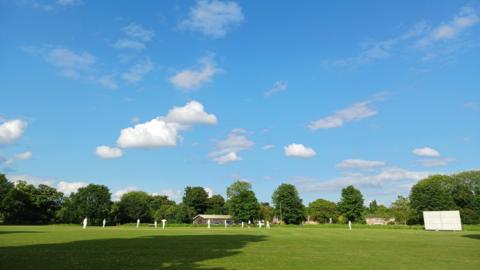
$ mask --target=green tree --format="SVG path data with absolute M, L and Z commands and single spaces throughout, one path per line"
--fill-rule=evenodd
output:
M 278 214 L 284 223 L 288 224 L 300 224 L 304 219 L 304 206 L 300 198 L 297 190 L 294 185 L 288 184 L 281 184 L 275 191 L 272 196 L 272 201 L 275 207 L 276 214 Z
M 266 221 L 272 221 L 272 220 L 274 216 L 274 208 L 269 205 L 269 203 L 265 202 L 263 203 L 261 203 L 259 207 L 259 218 Z
M 331 217 L 334 222 L 336 219 L 337 214 L 336 207 L 337 207 L 335 203 L 327 200 L 322 199 L 318 199 L 310 203 L 307 209 L 307 213 L 310 217 L 312 219 L 320 223 L 328 223 Z
M 149 221 L 151 220 L 149 204 L 150 196 L 146 192 L 140 191 L 131 191 L 122 195 L 119 204 L 119 210 L 122 222 L 136 222 L 137 219 L 140 219 L 142 221 Z
M 159 221 L 165 218 L 168 222 L 173 223 L 182 223 L 182 220 L 178 221 L 176 218 L 178 205 L 174 204 L 164 204 L 155 212 L 154 216 L 155 220 Z
M 4 219 L 3 218 L 3 212 L 4 212 L 2 203 L 3 201 L 3 200 L 9 191 L 14 188 L 14 187 L 13 183 L 9 182 L 5 175 L 4 174 L 0 174 L 0 220 Z
M 229 214 L 237 221 L 243 221 L 254 220 L 258 218 L 259 206 L 258 201 L 254 193 L 251 189 L 251 185 L 249 183 L 241 181 L 237 181 L 230 185 L 227 189 L 227 193 L 228 199 L 226 205 Z
M 225 206 L 225 202 L 224 198 L 220 195 L 213 195 L 212 197 L 208 199 L 208 210 L 205 212 L 208 214 L 224 214 L 226 213 Z
M 108 217 L 110 211 L 111 201 L 110 199 L 111 195 L 108 188 L 106 186 L 102 185 L 89 184 L 89 185 L 85 187 L 79 188 L 77 192 L 70 195 L 71 207 L 70 211 L 73 211 L 73 215 L 75 216 L 75 222 L 80 223 L 83 218 L 87 217 L 90 223 L 99 225 L 102 223 L 103 219 Z
M 149 216 L 155 218 L 155 213 L 164 205 L 168 205 L 175 204 L 176 203 L 168 199 L 168 197 L 163 195 L 155 195 L 153 196 L 149 196 L 148 203 L 149 212 Z
M 466 171 L 452 176 L 453 180 L 452 193 L 452 197 L 455 203 L 460 209 L 463 224 L 480 224 L 480 171 Z
M 195 216 L 199 214 L 204 214 L 206 211 L 209 205 L 208 196 L 208 194 L 203 187 L 192 187 L 188 186 L 185 188 L 185 192 L 182 200 L 184 204 L 192 209 L 193 209 L 193 216 Z
M 30 194 L 21 189 L 13 188 L 6 194 L 2 201 L 3 207 L 4 223 L 9 224 L 30 224 L 34 223 L 36 215 L 35 212 L 35 207 L 33 204 Z
M 338 204 L 338 210 L 340 214 L 348 220 L 355 222 L 360 222 L 364 220 L 362 216 L 364 208 L 364 201 L 362 193 L 352 185 L 342 189 L 341 196 L 341 200 Z
M 390 208 L 391 212 L 394 217 L 396 222 L 399 223 L 404 224 L 406 225 L 412 217 L 413 216 L 413 212 L 410 206 L 410 202 L 408 198 L 402 196 L 398 196 L 397 201 L 393 202 Z
M 251 190 L 252 187 L 250 183 L 248 182 L 239 180 L 233 183 L 229 186 L 228 186 L 226 191 L 227 195 L 227 199 L 229 199 L 240 194 L 242 192 Z
M 192 221 L 192 217 L 194 217 L 194 209 L 183 203 L 181 203 L 177 205 L 175 211 L 175 223 L 191 223 Z
M 373 214 L 377 212 L 379 206 L 378 205 L 376 200 L 374 200 L 370 202 L 369 205 L 368 212 Z
M 420 181 L 412 187 L 410 195 L 410 201 L 412 209 L 415 211 L 416 219 L 420 222 L 424 221 L 422 211 L 456 210 L 459 208 L 455 204 L 452 194 L 452 188 L 453 180 L 451 176 L 445 175 L 434 175 Z

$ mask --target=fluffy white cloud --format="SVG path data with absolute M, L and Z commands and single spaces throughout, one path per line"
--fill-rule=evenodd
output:
M 287 83 L 286 83 L 282 81 L 279 81 L 275 82 L 271 89 L 270 89 L 263 94 L 267 97 L 273 96 L 272 95 L 277 93 L 280 92 L 286 91 L 288 87 Z
M 54 48 L 49 51 L 45 56 L 46 61 L 60 69 L 62 74 L 67 77 L 78 78 L 82 77 L 82 73 L 89 71 L 95 63 L 96 61 L 95 57 L 91 54 L 87 52 L 75 52 L 65 48 Z
M 210 82 L 212 78 L 215 74 L 219 72 L 219 69 L 216 68 L 216 64 L 214 60 L 212 54 L 199 60 L 203 67 L 199 69 L 186 69 L 181 71 L 177 73 L 169 79 L 172 84 L 176 87 L 185 91 L 192 90 L 199 87 L 205 83 Z
M 241 8 L 236 2 L 231 1 L 225 2 L 214 0 L 210 1 L 206 0 L 199 0 L 190 10 L 189 17 L 180 23 L 180 28 L 189 29 L 193 31 L 198 31 L 209 37 L 218 38 L 225 36 L 230 29 L 239 24 L 245 19 Z
M 165 117 L 161 116 L 144 123 L 137 124 L 133 127 L 129 127 L 121 130 L 120 135 L 117 141 L 117 145 L 122 148 L 149 148 L 169 146 L 175 146 L 179 137 L 179 133 L 188 129 L 195 124 L 216 124 L 217 120 L 216 116 L 213 114 L 209 114 L 204 110 L 204 106 L 200 103 L 196 101 L 190 101 L 185 106 L 172 108 Z
M 32 158 L 32 152 L 28 151 L 20 153 L 15 156 L 17 159 L 24 160 L 28 160 Z
M 291 157 L 308 158 L 314 157 L 317 153 L 311 148 L 307 147 L 302 144 L 298 144 L 294 143 L 284 147 L 284 152 L 287 157 Z
M 4 122 L 0 124 L 0 144 L 6 144 L 14 142 L 16 140 L 21 137 L 27 127 L 28 123 L 22 120 L 14 119 L 16 120 L 12 120 Z
M 170 110 L 165 118 L 167 121 L 172 122 L 178 123 L 182 125 L 202 124 L 206 124 L 213 125 L 217 123 L 217 119 L 215 115 L 206 113 L 204 110 L 204 106 L 200 103 L 196 101 L 189 101 L 185 106 L 181 107 L 175 107 Z
M 461 32 L 466 29 L 478 23 L 480 19 L 477 11 L 470 7 L 463 7 L 461 10 L 450 22 L 441 24 L 433 29 L 424 37 L 417 41 L 416 46 L 422 48 L 426 47 L 436 42 L 451 39 L 457 36 Z
M 88 183 L 82 182 L 70 182 L 60 181 L 56 186 L 57 190 L 63 193 L 68 196 L 68 195 L 72 193 L 77 192 L 78 189 L 84 187 L 88 185 Z
M 377 111 L 370 106 L 371 101 L 366 101 L 360 102 L 354 104 L 350 107 L 337 111 L 333 115 L 325 117 L 315 121 L 313 121 L 308 125 L 311 130 L 323 129 L 336 128 L 343 126 L 345 123 L 357 120 L 368 118 L 377 114 Z
M 412 151 L 412 153 L 418 156 L 427 157 L 439 157 L 440 155 L 440 153 L 436 150 L 432 148 L 428 147 L 425 147 L 421 148 L 417 148 Z
M 146 74 L 153 70 L 154 67 L 152 62 L 151 62 L 149 58 L 145 58 L 142 62 L 139 62 L 134 65 L 126 72 L 122 74 L 122 78 L 128 82 L 133 83 L 141 81 Z
M 99 157 L 103 159 L 112 159 L 119 158 L 123 156 L 123 153 L 121 149 L 114 147 L 110 147 L 103 145 L 96 147 L 96 149 L 95 154 Z
M 119 39 L 114 45 L 115 48 L 118 49 L 133 49 L 140 50 L 145 48 L 145 44 L 139 41 L 128 39 Z
M 121 130 L 120 135 L 117 141 L 117 146 L 124 148 L 150 148 L 166 146 L 175 146 L 177 142 L 179 124 L 167 122 L 159 117 L 144 123 L 138 124 L 133 127 L 126 128 Z
M 98 80 L 99 83 L 103 86 L 107 88 L 113 89 L 117 89 L 118 87 L 118 85 L 115 79 L 114 75 L 108 75 L 104 76 L 101 76 Z
M 267 150 L 271 149 L 275 147 L 275 145 L 271 144 L 266 144 L 268 145 L 264 145 L 262 148 L 263 150 Z
M 212 188 L 208 187 L 204 188 L 204 189 L 207 193 L 209 198 L 211 198 L 214 194 L 214 192 Z
M 162 189 L 164 190 L 160 190 L 160 192 L 156 193 L 152 193 L 152 195 L 162 195 L 166 196 L 171 200 L 177 201 L 178 202 L 181 200 L 183 192 L 179 190 L 171 189 Z
M 455 161 L 455 159 L 453 158 L 440 158 L 438 159 L 426 159 L 420 160 L 420 162 L 423 166 L 428 167 L 439 167 L 446 166 Z
M 386 166 L 384 161 L 363 160 L 361 159 L 346 159 L 336 165 L 337 168 L 342 169 L 369 169 Z
M 113 193 L 112 198 L 113 201 L 120 201 L 121 197 L 125 194 L 132 191 L 136 191 L 140 190 L 136 187 L 131 186 L 117 191 Z
M 122 29 L 125 35 L 133 39 L 138 40 L 145 42 L 149 41 L 153 38 L 155 34 L 152 30 L 148 30 L 144 28 L 139 24 L 134 23 L 130 23 L 130 24 Z
M 428 172 L 416 171 L 411 171 L 401 168 L 386 168 L 373 174 L 355 173 L 349 173 L 337 178 L 325 181 L 320 181 L 311 179 L 299 178 L 295 181 L 301 191 L 308 192 L 315 192 L 336 191 L 349 185 L 353 185 L 357 187 L 361 187 L 380 188 L 387 184 L 392 184 L 402 182 L 412 183 L 425 178 L 433 173 Z
M 215 151 L 211 152 L 209 155 L 213 160 L 219 164 L 225 164 L 234 161 L 238 161 L 242 159 L 238 154 L 238 152 L 251 148 L 254 144 L 254 142 L 247 139 L 245 135 L 245 130 L 241 129 L 233 129 L 229 134 L 226 139 L 221 141 L 217 142 Z

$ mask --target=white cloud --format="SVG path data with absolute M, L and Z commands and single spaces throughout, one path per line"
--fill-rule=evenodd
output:
M 267 150 L 271 149 L 275 147 L 275 145 L 271 144 L 266 144 L 268 145 L 264 145 L 262 148 L 263 150 Z
M 144 28 L 140 25 L 135 23 L 130 23 L 130 24 L 122 29 L 125 35 L 133 39 L 138 40 L 145 42 L 149 41 L 153 38 L 155 34 L 152 30 L 148 30 Z
M 96 149 L 95 154 L 99 157 L 103 159 L 112 159 L 119 158 L 123 156 L 123 153 L 121 149 L 114 147 L 110 147 L 103 145 L 96 147 Z
M 139 41 L 128 39 L 120 39 L 114 44 L 114 48 L 119 49 L 133 49 L 140 50 L 145 48 L 145 44 Z
M 56 185 L 56 189 L 61 192 L 65 195 L 70 195 L 70 194 L 78 191 L 78 189 L 84 187 L 88 185 L 88 183 L 82 182 L 69 182 L 61 181 Z
M 385 162 L 383 161 L 364 160 L 360 159 L 346 159 L 336 165 L 337 168 L 342 169 L 369 169 L 381 167 L 385 166 Z
M 467 7 L 463 7 L 459 13 L 448 23 L 443 23 L 431 30 L 427 35 L 420 39 L 416 43 L 416 47 L 420 48 L 424 48 L 429 46 L 436 42 L 447 40 L 451 39 L 457 36 L 461 32 L 466 29 L 473 26 L 478 23 L 480 19 L 477 13 L 473 8 Z
M 113 201 L 120 201 L 121 197 L 125 194 L 132 191 L 138 191 L 140 190 L 136 187 L 131 186 L 117 191 L 113 193 L 112 198 Z
M 151 62 L 149 58 L 144 58 L 143 62 L 139 62 L 132 66 L 127 72 L 123 73 L 122 78 L 128 82 L 133 83 L 141 81 L 146 74 L 153 70 L 154 67 L 152 62 Z
M 480 103 L 476 102 L 467 102 L 463 104 L 463 107 L 469 109 L 473 111 L 479 112 L 480 110 Z
M 118 87 L 118 85 L 116 81 L 114 76 L 112 75 L 106 75 L 108 76 L 103 76 L 98 79 L 98 82 L 103 86 L 107 88 L 113 89 L 117 89 Z
M 455 161 L 455 159 L 453 158 L 442 158 L 438 159 L 426 159 L 420 160 L 420 163 L 423 165 L 421 166 L 430 167 L 437 167 L 446 166 Z
M 165 117 L 161 116 L 144 123 L 137 124 L 133 127 L 129 127 L 121 130 L 120 135 L 117 141 L 117 145 L 122 148 L 149 148 L 169 146 L 176 146 L 179 137 L 179 133 L 188 129 L 192 126 L 198 124 L 206 124 L 211 125 L 216 124 L 217 120 L 216 116 L 213 114 L 209 114 L 204 111 L 204 106 L 200 103 L 196 101 L 190 101 L 185 106 L 172 108 Z
M 78 53 L 65 48 L 54 48 L 49 51 L 45 56 L 46 61 L 60 69 L 62 75 L 72 78 L 80 78 L 82 73 L 89 71 L 95 63 L 96 61 L 95 57 L 91 54 L 87 52 L 80 52 Z
M 208 197 L 210 198 L 215 194 L 212 188 L 208 187 L 204 188 L 204 190 L 208 193 Z
M 156 118 L 144 123 L 138 124 L 133 127 L 122 129 L 119 137 L 117 141 L 117 145 L 122 148 L 150 148 L 168 146 L 175 146 L 177 142 L 179 125 L 175 123 L 166 122 L 160 118 Z
M 131 122 L 134 124 L 136 124 L 140 122 L 141 121 L 139 117 L 135 116 L 131 118 Z
M 200 103 L 196 101 L 189 101 L 185 106 L 181 107 L 175 107 L 170 110 L 165 118 L 167 121 L 172 122 L 178 123 L 182 125 L 203 124 L 213 125 L 217 123 L 217 119 L 215 115 L 206 113 L 204 110 L 204 106 Z
M 312 148 L 307 147 L 302 144 L 298 144 L 294 143 L 284 147 L 284 151 L 286 156 L 289 157 L 309 158 L 315 157 L 316 153 Z
M 310 130 L 324 129 L 337 128 L 342 126 L 346 123 L 363 119 L 368 118 L 377 114 L 377 111 L 373 108 L 370 105 L 372 101 L 368 101 L 360 102 L 356 103 L 349 107 L 335 112 L 333 115 L 325 117 L 315 121 L 312 121 L 309 125 Z
M 392 167 L 394 168 L 386 168 L 377 173 L 372 174 L 356 173 L 351 173 L 326 181 L 319 181 L 306 178 L 297 178 L 296 182 L 299 187 L 299 189 L 305 192 L 315 192 L 336 191 L 349 185 L 353 185 L 359 187 L 381 188 L 387 184 L 392 184 L 400 182 L 414 182 L 426 178 L 433 173 L 428 172 L 416 171 L 411 171 L 401 168 Z
M 64 6 L 68 6 L 79 5 L 83 3 L 81 0 L 58 0 L 55 2 L 59 5 Z
M 237 153 L 250 148 L 254 145 L 254 142 L 247 139 L 245 135 L 245 131 L 242 129 L 233 129 L 229 134 L 226 139 L 221 141 L 217 142 L 215 151 L 211 152 L 209 155 L 213 160 L 219 164 L 225 164 L 234 161 L 238 161 L 242 159 Z
M 6 176 L 9 181 L 16 183 L 20 181 L 24 181 L 30 184 L 37 186 L 41 184 L 46 185 L 53 186 L 53 184 L 55 181 L 54 179 L 50 179 L 39 177 L 28 175 L 8 175 Z
M 286 83 L 282 81 L 278 81 L 276 82 L 275 82 L 271 89 L 265 92 L 264 95 L 267 97 L 269 97 L 276 93 L 286 91 L 288 87 L 287 83 Z
M 4 122 L 0 124 L 0 144 L 6 144 L 11 143 L 20 138 L 23 134 L 28 125 L 27 122 L 23 121 L 24 120 L 14 119 L 16 120 L 12 120 Z
M 185 91 L 192 90 L 199 87 L 205 83 L 210 82 L 212 78 L 215 74 L 219 72 L 219 69 L 216 68 L 216 64 L 212 55 L 210 55 L 200 59 L 199 61 L 203 66 L 199 69 L 186 69 L 181 71 L 177 73 L 169 79 L 172 84 L 176 87 Z
M 173 200 L 178 202 L 181 200 L 182 196 L 182 191 L 173 189 L 162 189 L 164 190 L 159 190 L 161 191 L 157 193 L 153 193 L 155 194 L 167 196 L 170 200 Z
M 421 148 L 417 148 L 412 151 L 412 153 L 418 156 L 427 157 L 439 157 L 440 155 L 440 153 L 436 150 L 432 148 L 428 147 L 425 147 Z
M 28 160 L 32 158 L 32 152 L 28 151 L 20 153 L 15 156 L 17 159 L 24 160 Z
M 196 5 L 190 8 L 189 17 L 180 23 L 180 28 L 187 29 L 194 31 L 198 31 L 209 37 L 218 38 L 225 36 L 227 32 L 231 30 L 234 27 L 240 24 L 244 19 L 241 7 L 235 2 L 231 1 L 225 2 L 214 0 L 210 1 L 206 0 L 198 0 Z

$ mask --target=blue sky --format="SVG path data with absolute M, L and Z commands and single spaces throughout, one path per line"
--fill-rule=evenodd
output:
M 0 1 L 0 169 L 13 180 L 24 179 L 33 183 L 47 183 L 67 193 L 88 183 L 106 184 L 117 199 L 124 191 L 138 189 L 153 193 L 166 194 L 178 201 L 186 185 L 202 186 L 214 193 L 224 195 L 226 186 L 238 179 L 250 181 L 260 201 L 269 201 L 275 188 L 283 182 L 295 183 L 306 203 L 318 198 L 338 200 L 341 188 L 351 183 L 362 190 L 367 201 L 375 199 L 387 205 L 399 195 L 407 195 L 412 184 L 432 173 L 449 173 L 479 168 L 480 130 L 480 2 L 473 1 L 401 1 L 397 3 L 337 1 L 330 3 L 315 1 L 198 1 L 95 1 L 81 0 L 24 1 Z

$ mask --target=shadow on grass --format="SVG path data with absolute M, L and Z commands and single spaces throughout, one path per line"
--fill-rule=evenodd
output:
M 249 243 L 265 240 L 265 236 L 245 235 L 184 235 L 170 236 L 153 236 L 124 239 L 101 239 L 52 244 L 44 244 L 16 247 L 0 248 L 0 269 L 200 269 L 200 263 L 206 260 L 231 256 L 241 253 L 240 249 Z M 208 268 L 202 267 L 201 269 L 221 270 L 227 268 Z
M 16 234 L 31 233 L 44 233 L 40 231 L 0 231 L 0 235 L 7 234 Z
M 462 235 L 462 237 L 464 237 L 474 239 L 480 240 L 480 234 L 469 234 L 467 235 Z

